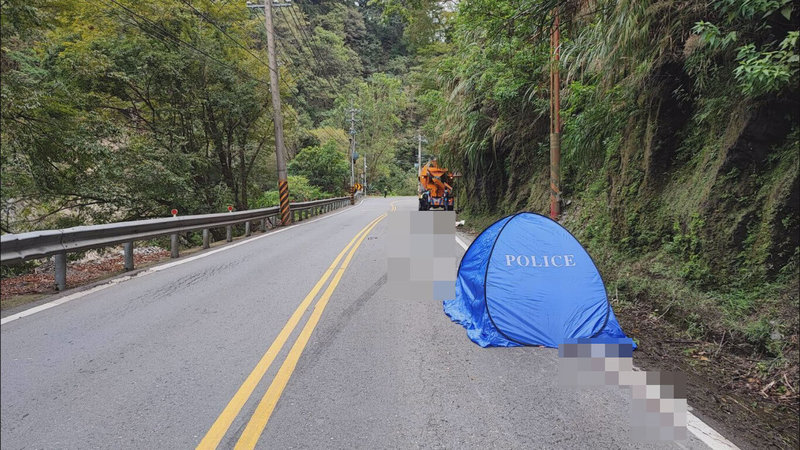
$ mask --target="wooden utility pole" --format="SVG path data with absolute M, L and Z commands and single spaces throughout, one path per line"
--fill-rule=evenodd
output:
M 417 176 L 418 186 L 418 195 L 422 194 L 422 188 L 420 180 L 420 176 L 422 167 L 421 163 L 422 159 L 421 153 L 422 151 L 422 137 L 420 132 L 418 128 L 418 172 Z
M 351 168 L 351 204 L 355 203 L 355 167 L 355 158 L 356 138 L 355 119 L 355 115 L 358 110 L 354 109 L 351 104 L 351 108 L 349 109 L 350 115 L 350 128 L 349 132 L 351 141 L 350 155 L 349 156 Z
M 273 119 L 275 130 L 276 158 L 277 164 L 279 195 L 281 219 L 281 225 L 289 225 L 291 222 L 291 215 L 289 201 L 289 194 L 286 161 L 287 157 L 284 142 L 280 95 L 279 88 L 279 76 L 276 56 L 275 51 L 275 44 L 274 31 L 272 17 L 272 0 L 265 0 L 265 24 L 267 35 L 268 62 L 270 74 L 270 88 L 272 100 L 273 112 Z
M 560 86 L 559 63 L 559 15 L 558 10 L 556 7 L 553 11 L 554 18 L 550 43 L 551 50 L 550 85 L 550 216 L 553 220 L 557 220 L 561 212 L 560 207 L 561 198 L 560 185 Z

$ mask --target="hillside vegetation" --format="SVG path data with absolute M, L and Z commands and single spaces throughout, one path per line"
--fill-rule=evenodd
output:
M 800 84 L 798 54 L 799 12 L 790 0 L 638 1 L 631 0 L 553 1 L 466 0 L 443 21 L 448 40 L 431 42 L 425 64 L 435 83 L 421 86 L 419 96 L 430 100 L 426 125 L 447 164 L 464 174 L 460 190 L 463 213 L 477 230 L 499 217 L 522 210 L 549 213 L 549 36 L 555 7 L 561 19 L 562 126 L 562 223 L 580 239 L 597 260 L 617 309 L 629 312 L 627 325 L 635 337 L 644 320 L 667 323 L 687 341 L 710 342 L 754 362 L 742 377 L 762 380 L 757 386 L 797 408 L 798 370 L 798 269 L 800 225 Z
M 2 230 L 6 233 L 110 221 L 165 216 L 174 207 L 182 214 L 224 212 L 229 204 L 238 210 L 271 204 L 276 197 L 277 180 L 263 10 L 247 8 L 244 1 L 179 0 L 32 0 L 2 1 Z M 360 179 L 366 154 L 368 183 L 373 189 L 413 195 L 413 123 L 414 105 L 403 78 L 408 71 L 409 49 L 402 37 L 402 24 L 382 21 L 380 7 L 339 2 L 296 2 L 290 7 L 275 8 L 275 22 L 288 159 L 299 157 L 290 167 L 293 199 L 345 195 L 350 186 L 349 129 L 354 124 L 357 142 L 356 176 Z M 340 164 L 321 164 L 312 158 L 338 156 Z M 351 125 L 351 108 L 358 110 Z
M 366 154 L 368 185 L 375 191 L 414 196 L 417 145 L 461 175 L 456 186 L 460 213 L 476 231 L 507 214 L 522 211 L 549 212 L 550 35 L 556 11 L 561 21 L 560 61 L 562 112 L 561 223 L 576 235 L 596 259 L 624 328 L 639 340 L 651 328 L 682 342 L 706 343 L 742 364 L 726 386 L 739 386 L 795 415 L 798 409 L 798 297 L 800 270 L 800 62 L 798 51 L 800 11 L 792 0 L 459 0 L 301 1 L 275 11 L 291 196 L 296 200 L 343 195 L 350 186 L 349 127 L 356 128 L 358 181 Z M 185 215 L 269 206 L 277 203 L 275 158 L 263 13 L 232 0 L 3 0 L 2 5 L 2 221 L 2 233 L 163 216 L 173 207 Z M 708 358 L 688 348 L 687 355 Z

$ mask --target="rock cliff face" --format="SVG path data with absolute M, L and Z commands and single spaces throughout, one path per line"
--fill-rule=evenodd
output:
M 651 310 L 671 308 L 663 317 L 695 337 L 718 339 L 725 334 L 745 353 L 755 351 L 778 359 L 797 352 L 798 263 L 800 259 L 800 95 L 795 85 L 757 95 L 745 95 L 742 82 L 734 76 L 738 62 L 732 57 L 714 56 L 713 70 L 695 71 L 699 37 L 686 31 L 665 53 L 671 55 L 650 66 L 636 83 L 625 82 L 603 87 L 600 79 L 567 82 L 563 88 L 562 177 L 562 221 L 595 256 L 608 284 L 622 300 L 641 301 Z M 549 162 L 546 114 L 522 107 L 515 117 L 487 98 L 470 101 L 485 123 L 473 122 L 475 128 L 485 127 L 488 151 L 477 154 L 450 150 L 449 164 L 468 174 L 461 185 L 464 216 L 485 221 L 521 210 L 549 213 Z

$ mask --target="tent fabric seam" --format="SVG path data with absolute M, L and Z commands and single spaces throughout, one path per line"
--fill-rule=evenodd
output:
M 511 217 L 503 225 L 498 232 L 494 239 L 492 247 L 487 258 L 486 268 L 484 272 L 483 283 L 483 299 L 486 311 L 492 325 L 503 337 L 511 342 L 524 346 L 531 345 L 516 340 L 507 335 L 496 324 L 492 316 L 489 308 L 487 295 L 486 292 L 486 282 L 488 275 L 489 268 L 491 264 L 491 259 L 497 242 L 506 226 L 517 216 L 524 212 L 519 212 L 505 217 Z

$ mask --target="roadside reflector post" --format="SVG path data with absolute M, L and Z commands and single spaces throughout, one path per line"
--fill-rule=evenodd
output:
M 172 209 L 171 212 L 172 216 L 175 217 L 177 216 L 178 212 L 178 210 L 176 209 Z
M 266 218 L 262 218 L 260 221 L 260 231 L 262 232 L 266 232 Z
M 179 234 L 175 233 L 171 235 L 171 258 L 178 258 L 179 256 L 179 242 L 178 235 Z
M 247 237 L 251 236 L 251 222 L 248 220 L 245 224 L 245 236 Z
M 56 290 L 63 291 L 66 287 L 66 275 L 67 267 L 66 256 L 66 252 L 61 252 L 54 255 L 55 275 Z
M 202 231 L 203 249 L 208 249 L 210 246 L 210 234 L 209 229 L 203 229 Z
M 232 242 L 232 225 L 227 225 L 226 228 L 226 242 Z
M 134 269 L 134 242 L 127 242 L 123 244 L 124 254 L 124 270 L 129 271 Z

